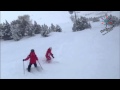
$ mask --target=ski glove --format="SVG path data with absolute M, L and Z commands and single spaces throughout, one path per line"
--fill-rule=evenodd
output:
M 25 61 L 24 58 L 23 61 Z

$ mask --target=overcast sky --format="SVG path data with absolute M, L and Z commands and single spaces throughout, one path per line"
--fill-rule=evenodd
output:
M 52 24 L 50 23 L 57 24 L 62 23 L 64 19 L 64 23 L 66 21 L 67 22 L 69 18 L 70 21 L 70 15 L 68 11 L 1 11 L 1 23 L 5 22 L 6 19 L 9 23 L 10 22 L 17 19 L 19 17 L 17 16 L 26 15 L 24 14 L 30 15 L 30 18 L 33 22 L 35 20 L 36 21 L 40 24 L 44 24 L 44 23 L 48 25 Z

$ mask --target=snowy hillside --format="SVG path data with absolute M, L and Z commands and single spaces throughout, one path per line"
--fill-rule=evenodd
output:
M 79 16 L 92 17 L 104 16 L 106 14 L 110 15 L 110 14 L 114 15 L 118 17 L 120 17 L 120 15 L 119 11 L 77 11 L 77 15 Z M 119 14 L 116 14 L 117 13 Z
M 104 29 L 105 26 L 100 23 L 102 22 L 91 23 L 93 29 L 89 29 L 77 32 L 72 32 L 72 25 L 73 25 L 70 19 L 70 14 L 67 12 L 61 12 L 53 14 L 51 14 L 48 16 L 42 15 L 42 11 L 41 14 L 41 20 L 37 19 L 37 12 L 33 14 L 31 11 L 31 18 L 37 21 L 37 20 L 42 22 L 43 23 L 51 24 L 51 22 L 61 25 L 63 32 L 59 33 L 55 32 L 54 33 L 50 33 L 50 37 L 45 38 L 39 35 L 33 36 L 35 37 L 29 37 L 31 38 L 26 37 L 17 42 L 18 41 L 9 40 L 11 41 L 5 41 L 1 40 L 1 78 L 4 79 L 57 79 L 112 79 L 112 78 L 116 79 L 120 78 L 120 63 L 119 59 L 120 47 L 119 43 L 120 39 L 120 27 L 115 27 L 112 31 L 107 34 L 103 36 L 100 32 L 100 30 Z M 35 51 L 44 70 L 40 72 L 38 72 L 32 65 L 32 69 L 34 71 L 30 73 L 26 70 L 24 75 L 23 63 L 23 59 L 27 57 L 27 56 L 30 52 L 31 49 L 35 49 Z M 53 60 L 53 62 L 49 64 L 45 62 L 45 56 L 46 50 L 50 47 L 54 48 L 53 49 L 52 51 L 55 57 Z M 89 14 L 94 17 L 98 12 L 86 12 L 86 14 Z M 24 61 L 25 69 L 26 69 L 29 63 L 29 61 Z M 112 14 L 119 16 L 120 12 L 109 12 Z M 81 12 L 82 15 L 84 16 L 85 13 Z M 50 12 L 43 12 L 47 14 Z M 46 17 L 50 17 L 47 20 Z M 40 65 L 37 62 L 38 66 Z

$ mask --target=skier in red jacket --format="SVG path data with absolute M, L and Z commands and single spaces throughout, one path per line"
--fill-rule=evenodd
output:
M 39 59 L 38 58 L 35 53 L 34 49 L 32 49 L 30 53 L 25 60 L 24 58 L 23 61 L 25 61 L 29 59 L 30 59 L 30 62 L 28 66 L 28 71 L 29 73 L 31 69 L 31 65 L 34 64 L 34 65 L 37 69 L 37 63 L 35 62 Z
M 49 63 L 51 59 L 50 55 L 51 56 L 54 58 L 54 57 L 51 51 L 52 49 L 52 47 L 48 48 L 48 49 L 46 53 L 46 59 Z

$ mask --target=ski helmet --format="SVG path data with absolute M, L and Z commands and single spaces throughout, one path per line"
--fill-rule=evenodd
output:
M 31 52 L 34 52 L 34 49 L 31 49 Z
M 52 50 L 52 47 L 49 48 Z

